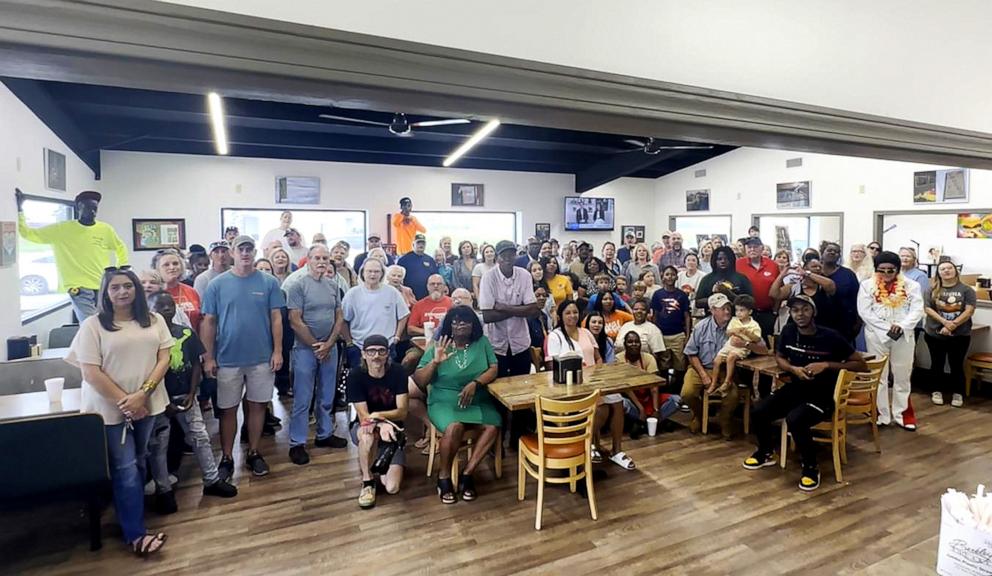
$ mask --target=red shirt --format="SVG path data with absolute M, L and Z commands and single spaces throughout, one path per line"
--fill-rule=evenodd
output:
M 746 277 L 751 282 L 756 310 L 763 311 L 771 311 L 774 303 L 769 294 L 771 287 L 780 272 L 778 266 L 773 259 L 762 256 L 760 266 L 756 269 L 748 258 L 739 258 L 736 262 L 736 271 Z
M 435 324 L 435 330 L 439 330 L 442 321 L 447 312 L 453 305 L 449 296 L 443 296 L 440 300 L 434 301 L 428 296 L 414 303 L 410 313 L 409 325 L 422 328 L 425 321 L 433 321 Z
M 173 298 L 177 308 L 182 309 L 187 315 L 194 331 L 198 332 L 201 318 L 201 301 L 199 295 L 196 290 L 189 286 L 180 282 L 175 288 L 166 288 L 166 290 Z

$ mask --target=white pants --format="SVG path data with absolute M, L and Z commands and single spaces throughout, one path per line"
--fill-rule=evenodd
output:
M 903 412 L 908 408 L 909 396 L 911 387 L 910 379 L 915 356 L 915 339 L 912 331 L 905 332 L 902 338 L 894 341 L 883 334 L 879 335 L 875 330 L 865 329 L 867 353 L 877 357 L 888 356 L 889 360 L 881 375 L 881 380 L 879 385 L 877 403 L 879 416 L 878 424 L 888 424 L 893 421 L 901 425 L 903 421 Z M 891 369 L 893 382 L 890 413 L 890 397 L 888 384 L 888 376 Z

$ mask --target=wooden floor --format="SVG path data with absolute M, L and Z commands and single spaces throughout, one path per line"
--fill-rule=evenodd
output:
M 835 483 L 827 449 L 821 453 L 822 487 L 810 495 L 798 490 L 797 457 L 784 472 L 778 467 L 749 472 L 740 463 L 754 448 L 745 437 L 726 443 L 716 434 L 695 437 L 685 429 L 624 444 L 639 470 L 628 473 L 611 464 L 604 468 L 609 477 L 596 483 L 600 517 L 591 521 L 586 501 L 557 487 L 547 491 L 543 531 L 534 532 L 535 486 L 529 482 L 526 502 L 516 501 L 516 457 L 509 452 L 502 481 L 494 481 L 488 465 L 478 475 L 479 500 L 442 506 L 424 473 L 426 460 L 410 446 L 408 476 L 399 496 L 382 496 L 371 512 L 358 509 L 359 480 L 354 450 L 312 450 L 313 463 L 301 468 L 288 462 L 286 427 L 262 447 L 273 473 L 258 480 L 236 472 L 241 495 L 230 501 L 202 497 L 193 459 L 188 456 L 178 496 L 180 512 L 165 518 L 150 516 L 150 526 L 167 531 L 170 538 L 162 554 L 145 562 L 131 556 L 121 543 L 109 510 L 104 516 L 105 547 L 97 553 L 88 552 L 84 520 L 71 510 L 4 518 L 0 530 L 0 572 L 22 574 L 456 574 L 756 574 L 931 574 L 935 566 L 940 494 L 948 487 L 972 491 L 979 482 L 992 482 L 992 401 L 978 399 L 961 409 L 932 406 L 927 396 L 913 395 L 921 423 L 916 434 L 894 428 L 882 429 L 883 454 L 874 453 L 866 429 L 853 433 L 844 485 Z

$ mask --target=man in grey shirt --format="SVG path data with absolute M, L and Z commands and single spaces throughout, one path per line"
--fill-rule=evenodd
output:
M 314 393 L 314 382 L 316 377 L 317 396 L 314 410 L 317 428 L 314 446 L 340 448 L 347 447 L 347 440 L 333 436 L 333 410 L 338 358 L 336 344 L 344 323 L 338 282 L 325 274 L 331 265 L 330 253 L 324 244 L 315 244 L 308 251 L 307 275 L 302 276 L 288 288 L 287 295 L 290 323 L 295 333 L 295 343 L 292 353 L 294 372 L 293 390 L 294 394 L 290 423 L 290 459 L 294 464 L 303 465 L 310 461 L 306 448 L 309 410 Z
M 232 260 L 230 254 L 229 245 L 225 240 L 212 242 L 209 246 L 208 250 L 210 261 L 210 267 L 195 278 L 193 287 L 197 292 L 202 300 L 205 294 L 210 281 L 226 271 L 230 268 Z
M 512 241 L 502 240 L 496 246 L 497 266 L 486 272 L 480 281 L 479 307 L 483 314 L 485 334 L 494 348 L 499 368 L 498 377 L 528 374 L 530 369 L 530 335 L 526 319 L 537 315 L 541 312 L 534 294 L 532 275 L 525 269 L 513 266 L 516 256 L 516 246 Z

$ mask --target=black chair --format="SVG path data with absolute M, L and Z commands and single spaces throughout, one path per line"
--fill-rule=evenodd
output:
M 68 324 L 57 328 L 52 329 L 49 333 L 48 348 L 66 348 L 70 346 L 72 341 L 79 329 L 79 324 Z
M 0 457 L 5 465 L 0 476 L 0 507 L 12 509 L 30 507 L 38 503 L 59 500 L 85 500 L 88 506 L 90 550 L 98 550 L 102 547 L 100 521 L 101 512 L 111 486 L 103 418 L 96 414 L 70 414 L 49 417 L 0 421 Z

